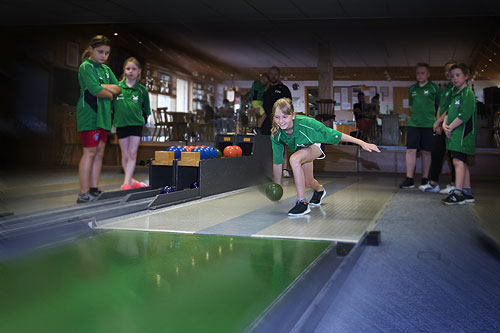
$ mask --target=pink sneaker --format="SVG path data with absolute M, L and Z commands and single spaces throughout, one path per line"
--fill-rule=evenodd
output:
M 140 188 L 147 187 L 147 185 L 145 183 L 136 181 L 137 180 L 133 180 L 132 188 Z
M 126 184 L 124 184 L 119 188 L 122 190 L 129 190 L 133 188 L 128 184 L 124 183 Z

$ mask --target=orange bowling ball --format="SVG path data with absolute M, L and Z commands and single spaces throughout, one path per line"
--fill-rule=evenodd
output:
M 223 153 L 224 157 L 236 157 L 238 156 L 238 152 L 234 149 L 234 146 L 227 146 L 226 148 L 225 146 Z
M 236 145 L 232 147 L 234 148 L 232 149 L 235 149 L 238 155 L 238 157 L 241 157 L 242 155 L 242 151 L 241 147 L 240 147 Z
M 185 148 L 187 152 L 191 152 L 192 149 L 194 149 L 194 146 L 184 146 L 184 148 Z

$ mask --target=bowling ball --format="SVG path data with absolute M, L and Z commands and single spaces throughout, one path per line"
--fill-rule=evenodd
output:
M 212 147 L 208 147 L 208 148 L 210 152 L 210 158 L 213 159 L 217 158 L 217 153 L 218 155 L 216 148 Z
M 175 190 L 170 186 L 166 186 L 162 188 L 160 192 L 160 194 L 164 194 L 174 192 Z
M 183 146 L 177 146 L 177 149 L 181 152 L 187 152 L 187 149 Z
M 187 152 L 191 152 L 194 148 L 194 146 L 184 146 L 184 148 L 185 148 Z
M 222 153 L 219 149 L 215 148 L 215 149 L 217 153 L 216 157 L 219 158 L 223 157 L 222 156 Z
M 175 159 L 179 159 L 181 155 L 181 151 L 177 148 L 179 147 L 171 146 L 167 148 L 166 151 L 173 151 L 174 153 L 174 157 Z
M 201 160 L 206 159 L 207 152 L 206 151 L 203 147 L 196 147 L 191 151 L 194 152 L 199 152 L 200 154 L 200 158 Z
M 238 152 L 237 151 L 234 147 L 235 146 L 227 146 L 224 150 L 223 155 L 224 153 L 224 157 L 236 157 L 238 156 Z
M 283 194 L 283 190 L 281 186 L 278 184 L 272 183 L 268 185 L 266 189 L 266 196 L 272 201 L 276 201 L 280 200 Z
M 238 155 L 238 157 L 241 157 L 242 155 L 242 151 L 241 147 L 240 147 L 236 145 L 232 147 L 236 150 L 236 151 Z
M 198 181 L 195 181 L 191 183 L 190 188 L 192 189 L 199 188 L 199 184 Z

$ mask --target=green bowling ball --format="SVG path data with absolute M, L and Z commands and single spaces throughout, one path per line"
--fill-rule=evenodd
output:
M 276 201 L 280 200 L 283 195 L 283 190 L 281 186 L 278 184 L 272 183 L 268 185 L 266 189 L 266 196 L 272 201 Z
M 217 152 L 217 156 L 215 157 L 220 158 L 222 157 L 222 155 L 221 151 L 217 148 L 215 148 Z

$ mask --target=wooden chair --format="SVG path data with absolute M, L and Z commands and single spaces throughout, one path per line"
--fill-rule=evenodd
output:
M 334 101 L 330 99 L 322 99 L 317 101 L 318 113 L 315 117 L 315 119 L 320 121 L 324 123 L 327 127 L 333 128 L 333 123 L 335 120 L 335 112 L 334 114 L 335 101 Z
M 154 130 L 152 136 L 152 141 L 160 141 L 160 137 L 164 138 L 163 142 L 164 141 L 168 141 L 170 139 L 170 135 L 168 117 L 167 111 L 169 107 L 163 107 L 152 111 L 154 119 Z
M 66 154 L 70 149 L 70 156 L 68 165 L 72 165 L 73 158 L 75 146 L 78 150 L 81 145 L 80 137 L 76 126 L 72 124 L 64 124 L 62 129 L 63 133 L 63 140 L 64 148 L 60 164 L 64 165 L 65 163 Z

